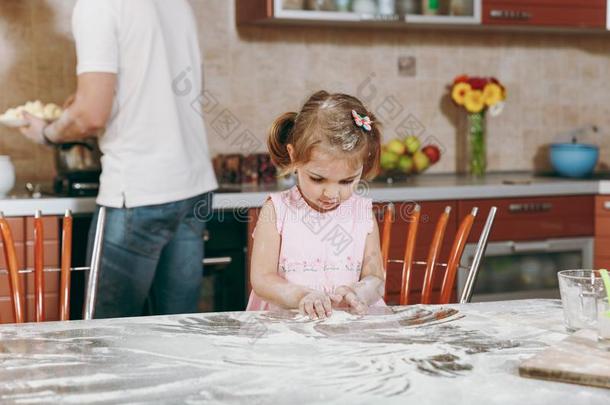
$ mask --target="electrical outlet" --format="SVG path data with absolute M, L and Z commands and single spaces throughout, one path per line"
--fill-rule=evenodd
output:
M 399 56 L 398 61 L 398 72 L 399 76 L 410 77 L 415 77 L 417 72 L 416 65 L 416 60 L 415 56 Z

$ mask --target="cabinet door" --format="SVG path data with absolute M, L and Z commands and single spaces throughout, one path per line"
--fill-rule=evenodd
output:
M 531 1 L 523 0 L 483 0 L 483 12 L 482 21 L 484 25 L 522 26 L 537 27 L 555 27 L 578 28 L 605 29 L 606 24 L 606 0 L 535 0 Z
M 439 260 L 443 263 L 447 260 L 455 234 L 457 230 L 458 218 L 457 201 L 435 201 L 433 202 L 418 202 L 422 210 L 415 250 L 415 257 L 417 261 L 425 261 L 428 253 L 438 218 L 447 206 L 452 208 L 450 217 L 447 227 Z M 396 219 L 393 225 L 390 239 L 389 260 L 403 260 L 408 227 L 412 218 L 413 202 L 395 202 L 396 212 Z M 388 304 L 393 305 L 398 304 L 401 290 L 402 263 L 388 263 L 386 267 L 386 292 Z M 415 265 L 410 290 L 410 304 L 421 302 L 421 292 L 425 270 L 425 266 Z M 432 298 L 433 302 L 439 299 L 441 286 L 444 275 L 442 271 L 437 271 L 433 283 L 433 293 Z M 379 213 L 383 211 L 384 204 L 375 203 L 373 208 Z M 378 213 L 377 217 L 381 233 L 382 230 L 382 217 Z
M 473 200 L 464 200 L 459 202 L 460 218 L 471 211 L 473 207 L 479 207 L 479 216 L 485 218 L 491 207 L 497 205 L 498 209 L 490 236 L 489 241 L 526 241 L 555 238 L 591 236 L 594 232 L 594 201 L 593 196 L 564 196 L 560 197 L 539 197 Z M 476 242 L 481 232 L 484 221 L 475 221 L 469 242 Z
M 595 222 L 595 237 L 594 260 L 594 266 L 597 268 L 603 268 L 610 269 L 610 196 L 596 196 L 595 211 L 596 215 Z

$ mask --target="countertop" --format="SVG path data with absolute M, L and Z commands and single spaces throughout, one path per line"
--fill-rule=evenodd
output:
M 566 337 L 560 301 L 556 300 L 528 300 L 491 303 L 438 306 L 419 306 L 380 308 L 374 314 L 361 317 L 338 311 L 326 321 L 309 321 L 292 312 L 233 312 L 0 326 L 0 403 L 216 403 L 239 404 L 312 403 L 335 404 L 407 403 L 428 404 L 451 403 L 474 404 L 608 404 L 610 390 L 523 378 L 518 375 L 518 365 L 524 360 Z
M 415 176 L 392 184 L 376 181 L 368 183 L 363 182 L 359 192 L 372 198 L 376 201 L 420 201 L 489 198 L 524 197 L 559 195 L 610 194 L 610 181 L 603 178 L 576 180 L 553 177 L 534 176 L 530 173 L 520 172 L 510 172 L 508 173 L 491 173 L 481 179 L 474 179 L 470 177 L 450 174 L 431 174 Z M 65 198 L 48 196 L 38 199 L 33 199 L 22 193 L 14 193 L 6 198 L 0 200 L 0 210 L 7 216 L 33 215 L 35 209 L 41 209 L 45 215 L 62 215 L 68 207 L 74 213 L 92 213 L 95 208 L 95 198 Z M 244 185 L 226 188 L 215 194 L 213 205 L 215 209 L 232 209 L 260 207 L 269 193 L 280 190 L 279 185 L 253 186 Z

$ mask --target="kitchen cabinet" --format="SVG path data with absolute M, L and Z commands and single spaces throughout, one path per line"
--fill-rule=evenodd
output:
M 34 269 L 34 217 L 16 217 L 8 219 L 14 239 L 20 268 Z M 43 217 L 44 233 L 43 237 L 44 255 L 44 268 L 59 268 L 59 262 L 60 218 L 55 216 Z M 3 252 L 0 257 L 0 269 L 2 273 L 0 277 L 0 323 L 14 323 L 14 318 L 10 296 L 10 287 L 8 278 L 6 261 Z M 45 319 L 49 321 L 58 320 L 59 272 L 45 273 Z M 26 321 L 31 322 L 35 320 L 34 311 L 34 273 L 20 275 L 21 288 L 24 293 Z
M 493 205 L 499 207 L 489 241 L 527 241 L 551 238 L 562 238 L 586 236 L 591 237 L 594 233 L 593 196 L 585 195 L 583 196 L 537 197 L 496 199 L 464 200 L 459 202 L 459 216 L 463 217 L 475 206 L 480 208 L 479 215 L 485 215 Z M 476 242 L 483 226 L 483 222 L 475 222 L 468 242 Z
M 606 0 L 483 0 L 482 22 L 483 26 L 497 26 L 531 28 L 557 28 L 597 30 L 603 31 L 606 26 Z
M 420 9 L 417 13 L 403 14 L 397 7 L 397 13 L 390 15 L 366 14 L 342 11 L 327 11 L 322 4 L 321 10 L 304 10 L 295 6 L 287 7 L 284 0 L 236 0 L 236 21 L 238 25 L 258 24 L 271 25 L 287 24 L 339 26 L 381 28 L 456 28 L 463 27 L 484 29 L 518 29 L 526 31 L 546 30 L 559 31 L 568 31 L 572 30 L 596 32 L 605 32 L 607 0 L 474 0 L 466 15 L 422 15 Z M 296 2 L 302 5 L 306 2 Z
M 238 25 L 257 24 L 295 24 L 385 28 L 404 28 L 408 26 L 465 26 L 480 25 L 481 17 L 481 0 L 465 0 L 472 3 L 467 6 L 450 8 L 464 14 L 459 16 L 456 12 L 450 15 L 449 2 L 440 0 L 439 11 L 437 15 L 422 15 L 421 11 L 403 13 L 401 9 L 400 0 L 396 2 L 395 13 L 382 14 L 375 12 L 335 11 L 333 1 L 322 2 L 319 10 L 305 9 L 307 2 L 295 2 L 283 0 L 236 0 L 236 21 Z M 291 5 L 287 3 L 296 3 Z
M 610 196 L 597 196 L 595 200 L 595 246 L 594 250 L 595 254 L 594 258 L 595 268 L 603 268 L 610 269 Z

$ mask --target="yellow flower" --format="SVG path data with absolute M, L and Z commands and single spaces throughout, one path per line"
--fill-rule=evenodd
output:
M 483 92 L 479 90 L 473 90 L 465 94 L 464 101 L 464 105 L 467 111 L 473 113 L 477 113 L 482 111 L 485 107 L 485 103 L 484 99 Z
M 502 88 L 498 85 L 494 83 L 488 83 L 483 90 L 483 95 L 484 101 L 487 106 L 491 106 L 503 100 L 504 96 Z
M 452 91 L 452 98 L 454 102 L 458 105 L 464 105 L 464 99 L 466 94 L 472 90 L 470 84 L 463 82 L 459 82 L 454 85 Z

